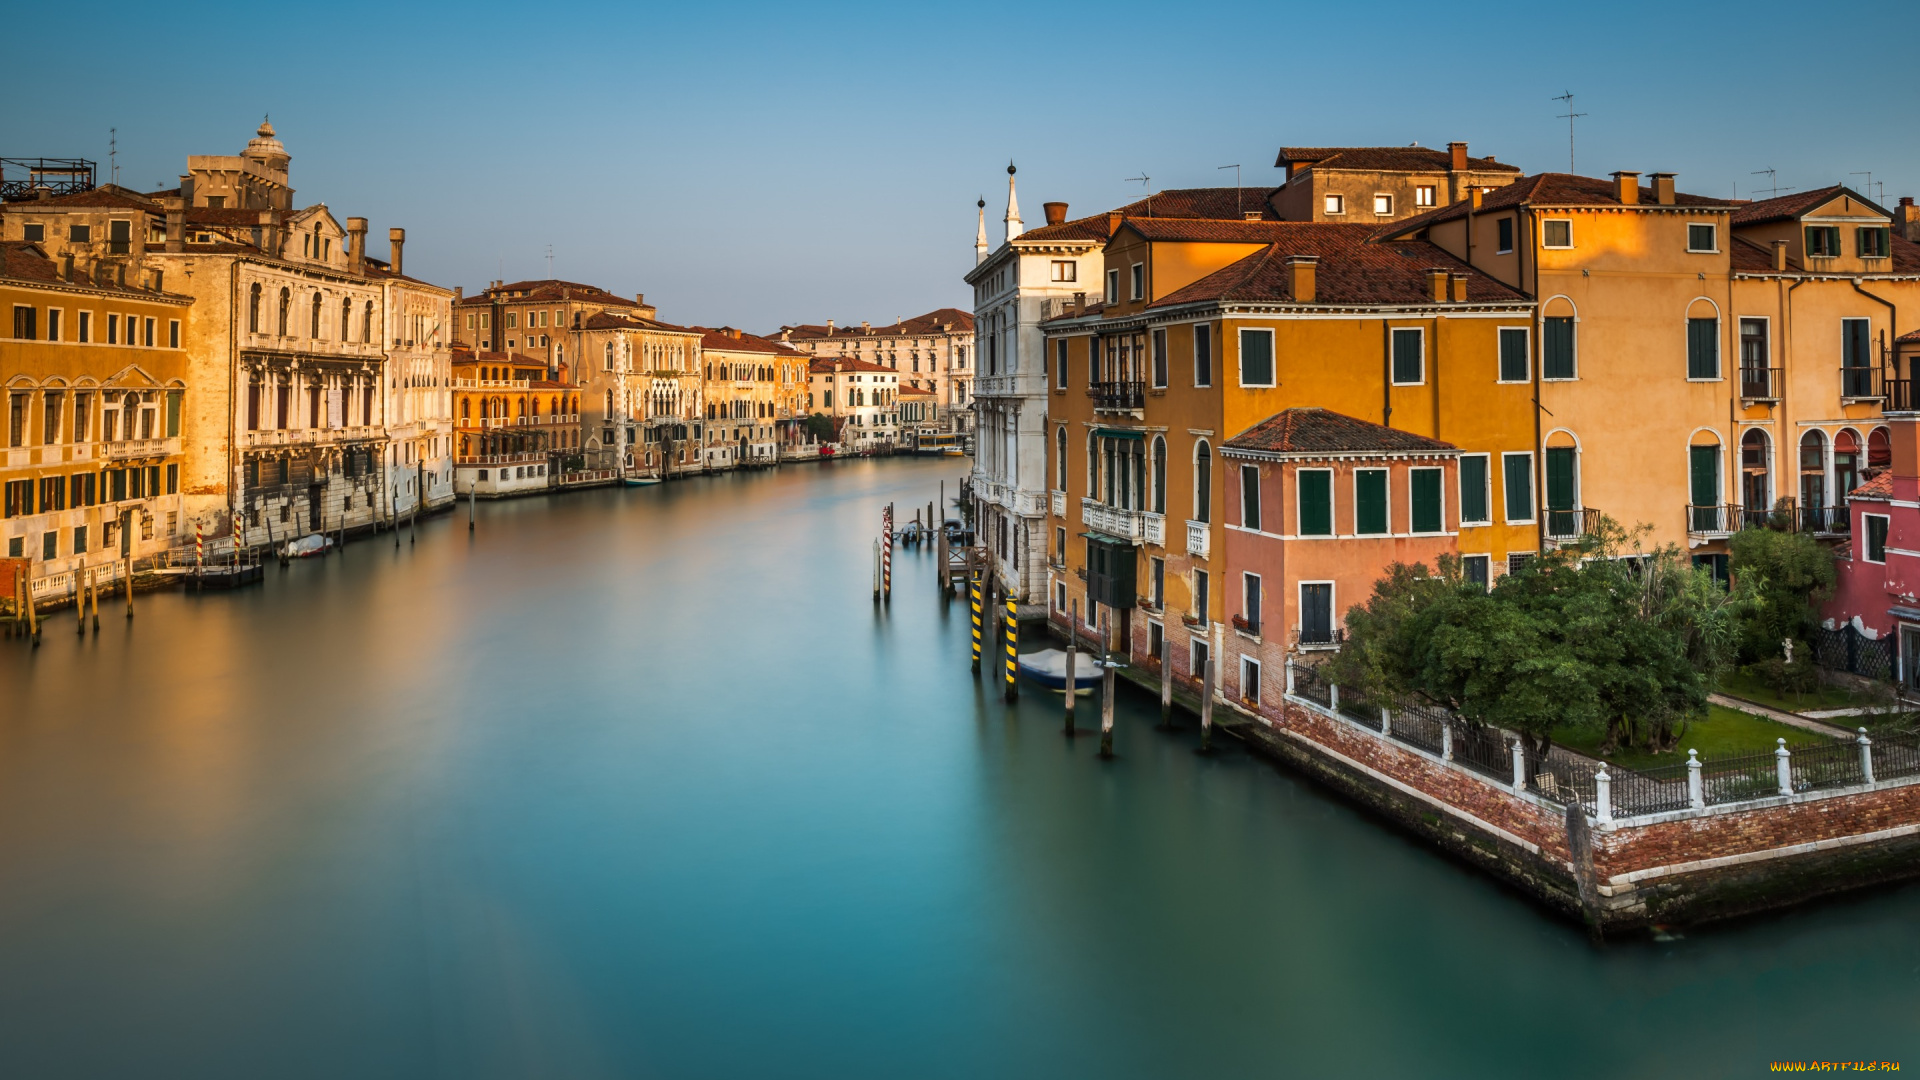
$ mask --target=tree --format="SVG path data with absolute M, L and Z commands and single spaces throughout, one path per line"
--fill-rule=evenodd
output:
M 823 414 L 816 412 L 807 417 L 805 421 L 805 430 L 815 441 L 826 442 L 834 441 L 835 433 L 833 421 Z
M 1782 654 L 1784 641 L 1793 639 L 1809 656 L 1812 650 L 1806 646 L 1817 623 L 1818 608 L 1832 593 L 1836 575 L 1831 549 L 1806 534 L 1769 529 L 1743 529 L 1731 539 L 1729 567 L 1733 577 L 1750 591 L 1754 599 L 1740 621 L 1737 646 L 1740 659 L 1752 663 Z

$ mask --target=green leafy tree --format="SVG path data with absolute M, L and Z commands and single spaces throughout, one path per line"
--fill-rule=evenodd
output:
M 1827 546 L 1805 534 L 1768 528 L 1743 530 L 1731 538 L 1729 566 L 1734 579 L 1750 592 L 1754 600 L 1743 613 L 1738 632 L 1738 656 L 1743 662 L 1759 662 L 1783 653 L 1785 640 L 1796 641 L 1796 653 L 1812 654 L 1807 644 L 1817 623 L 1819 605 L 1832 595 L 1836 574 L 1832 552 Z
M 823 414 L 816 412 L 807 417 L 805 423 L 805 430 L 814 440 L 822 442 L 831 442 L 834 438 L 834 426 L 832 420 Z

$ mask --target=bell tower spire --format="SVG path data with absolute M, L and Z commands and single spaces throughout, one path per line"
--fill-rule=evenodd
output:
M 1007 170 L 1009 178 L 1008 201 L 1005 219 L 1006 239 L 1010 241 L 1019 237 L 1024 231 L 1023 223 L 1020 217 L 1015 186 L 1015 165 L 1010 161 Z
M 976 266 L 985 261 L 989 253 L 984 217 L 985 202 L 983 196 L 977 201 L 978 213 L 978 221 L 975 246 L 976 256 Z

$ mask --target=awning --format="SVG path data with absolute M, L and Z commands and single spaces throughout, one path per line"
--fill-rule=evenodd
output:
M 1138 430 L 1126 429 L 1096 428 L 1094 432 L 1097 436 L 1102 438 L 1123 439 L 1139 441 L 1144 441 L 1144 432 Z

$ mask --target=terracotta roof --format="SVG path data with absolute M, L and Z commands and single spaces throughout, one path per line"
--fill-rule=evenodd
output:
M 1242 220 L 1248 212 L 1259 213 L 1261 220 L 1278 220 L 1268 201 L 1275 188 L 1262 187 L 1170 189 L 1102 213 L 1068 221 L 1058 225 L 1045 225 L 1026 230 L 1015 242 L 1081 240 L 1103 242 L 1111 233 L 1111 214 L 1128 218 Z
M 1104 302 L 1091 299 L 1076 310 L 1063 312 L 1041 321 L 1048 322 L 1063 319 L 1074 319 L 1102 313 L 1105 307 Z
M 751 352 L 791 357 L 804 357 L 810 355 L 773 340 L 730 328 L 688 327 L 703 333 L 702 350 L 709 351 Z
M 1408 147 L 1281 147 L 1274 167 L 1283 167 L 1289 164 L 1308 165 L 1318 168 L 1392 172 L 1448 172 L 1451 166 L 1451 155 L 1449 150 L 1412 146 Z M 1468 157 L 1468 171 L 1520 173 L 1519 167 L 1498 162 L 1492 157 Z
M 928 389 L 923 389 L 909 385 L 901 388 L 898 392 L 903 397 L 931 397 L 935 396 L 935 391 Z
M 1439 269 L 1468 275 L 1467 303 L 1525 303 L 1526 295 L 1472 268 L 1436 245 L 1425 241 L 1371 241 L 1372 227 L 1364 225 L 1297 222 L 1276 225 L 1276 238 L 1263 248 L 1149 305 L 1152 309 L 1206 302 L 1293 302 L 1287 258 L 1294 255 L 1316 256 L 1314 303 L 1337 306 L 1433 303 L 1427 270 Z
M 189 224 L 241 226 L 259 226 L 263 211 L 259 209 L 224 207 L 217 208 L 196 206 L 185 209 L 185 221 Z
M 930 336 L 944 332 L 971 333 L 974 328 L 973 314 L 954 308 L 942 308 L 889 325 L 866 328 L 836 324 L 831 330 L 824 324 L 808 324 L 784 325 L 770 337 L 778 337 L 782 331 L 794 338 L 808 339 L 834 337 Z M 952 329 L 944 331 L 940 328 L 944 324 Z
M 836 371 L 843 372 L 876 372 L 897 375 L 896 369 L 848 357 L 836 357 L 813 361 L 809 366 L 810 373 L 821 374 L 830 374 Z
M 1735 234 L 1729 249 L 1731 269 L 1735 272 L 1763 273 L 1773 271 L 1772 250 Z M 1789 254 L 1787 265 L 1787 272 L 1800 272 L 1801 266 L 1795 263 Z
M 1892 470 L 1883 470 L 1858 486 L 1849 493 L 1849 498 L 1865 498 L 1879 500 L 1890 500 L 1892 496 Z
M 611 293 L 596 286 L 557 279 L 539 279 L 506 284 L 494 289 L 483 289 L 461 300 L 462 306 L 493 304 L 496 293 L 501 303 L 517 303 L 541 301 L 566 300 L 629 307 L 640 307 L 636 300 Z M 504 294 L 524 292 L 523 296 L 508 296 Z
M 1224 453 L 1283 454 L 1308 456 L 1343 453 L 1457 453 L 1458 448 L 1450 443 L 1365 421 L 1322 408 L 1305 407 L 1283 410 L 1221 444 Z
M 476 352 L 473 348 L 461 345 L 454 345 L 451 350 L 451 362 L 456 364 L 465 363 L 509 363 L 521 366 L 536 366 L 544 368 L 548 365 L 545 360 L 529 356 L 518 352 L 512 353 L 485 351 Z
M 1121 226 L 1121 230 L 1131 230 L 1151 241 L 1174 242 L 1187 241 L 1200 242 L 1269 243 L 1296 222 L 1147 218 L 1128 217 Z
M 74 281 L 64 281 L 60 262 L 49 258 L 39 244 L 23 241 L 0 241 L 0 278 L 83 289 L 132 297 L 144 297 L 177 301 L 187 299 L 184 295 L 149 290 L 115 283 L 98 284 L 76 266 Z
M 644 318 L 626 313 L 602 311 L 588 317 L 583 323 L 583 329 L 649 329 L 685 333 L 700 333 L 698 329 Z
M 49 197 L 44 200 L 33 198 L 10 201 L 7 208 L 11 212 L 31 212 L 37 207 L 53 209 L 86 208 L 127 208 L 156 213 L 160 208 L 156 201 L 138 192 L 108 184 L 87 191 Z
M 1892 214 L 1840 183 L 1824 187 L 1747 203 L 1734 213 L 1732 222 L 1735 227 L 1798 218 L 1826 202 L 1843 195 L 1849 196 L 1873 212 L 1892 218 Z
M 1478 213 L 1484 214 L 1523 205 L 1552 207 L 1569 206 L 1620 206 L 1613 180 L 1556 173 L 1544 173 L 1528 176 L 1484 194 Z M 1406 235 L 1431 225 L 1464 217 L 1471 208 L 1469 200 L 1463 200 L 1382 228 L 1379 233 L 1384 236 Z M 1733 209 L 1741 205 L 1725 200 L 1676 192 L 1674 207 Z M 1656 209 L 1660 208 L 1652 188 L 1642 186 L 1638 205 Z
M 1898 342 L 1920 342 L 1920 330 L 1913 330 L 1894 339 Z

